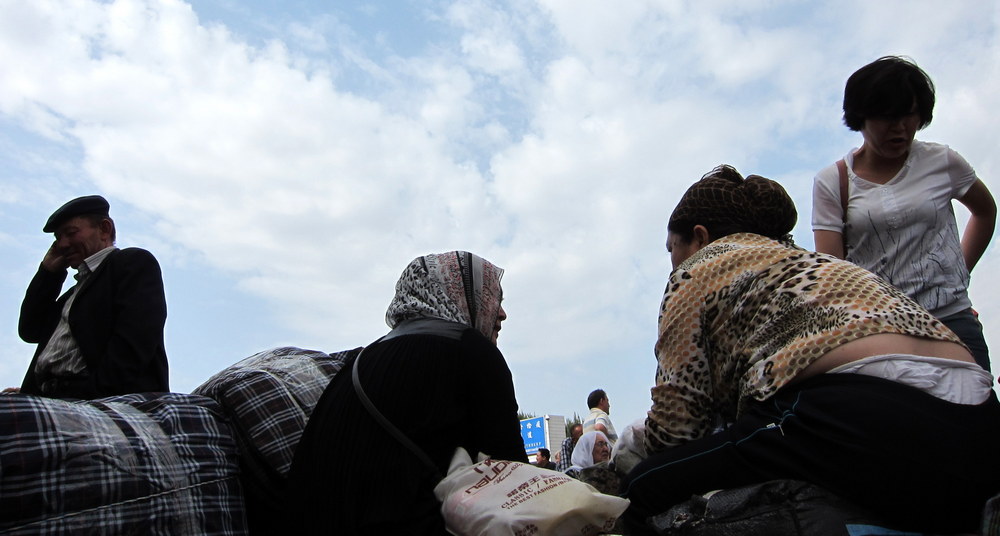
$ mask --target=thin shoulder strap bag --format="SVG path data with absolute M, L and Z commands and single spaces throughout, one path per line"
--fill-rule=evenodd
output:
M 358 369 L 358 364 L 367 347 L 356 357 L 352 369 L 352 380 L 355 391 L 362 404 L 373 418 L 392 436 L 415 455 L 421 462 L 431 470 L 436 482 L 444 478 L 440 471 L 423 450 L 387 419 L 373 404 L 365 392 L 360 383 Z

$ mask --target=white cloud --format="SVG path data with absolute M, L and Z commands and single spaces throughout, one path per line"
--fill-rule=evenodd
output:
M 447 9 L 447 17 L 449 22 L 466 30 L 460 41 L 460 48 L 468 64 L 479 71 L 493 75 L 502 75 L 508 72 L 516 72 L 523 68 L 525 64 L 521 49 L 515 41 L 517 37 L 515 27 L 519 20 L 512 20 L 511 15 L 499 8 L 494 8 L 478 2 L 456 2 Z

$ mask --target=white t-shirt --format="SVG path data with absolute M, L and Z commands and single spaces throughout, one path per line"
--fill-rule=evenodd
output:
M 885 279 L 939 318 L 950 315 L 971 307 L 967 292 L 969 274 L 965 264 L 953 208 L 951 201 L 962 197 L 979 177 L 963 157 L 945 145 L 914 140 L 906 162 L 898 174 L 884 185 L 869 182 L 853 173 L 854 148 L 844 157 L 848 170 L 847 259 Z M 843 232 L 842 211 L 838 170 L 835 163 L 820 171 L 814 179 L 812 229 Z

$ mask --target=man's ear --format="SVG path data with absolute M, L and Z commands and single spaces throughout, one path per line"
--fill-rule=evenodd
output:
M 98 229 L 102 234 L 107 236 L 109 241 L 111 240 L 111 236 L 113 232 L 114 225 L 110 219 L 102 219 L 98 225 Z

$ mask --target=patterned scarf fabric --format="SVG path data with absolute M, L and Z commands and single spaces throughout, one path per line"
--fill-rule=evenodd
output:
M 503 270 L 478 256 L 465 251 L 454 251 L 446 253 L 426 255 L 413 260 L 403 272 L 396 285 L 396 293 L 386 312 L 386 321 L 390 328 L 394 328 L 404 320 L 423 317 L 439 318 L 461 323 L 474 328 L 488 338 L 492 340 L 494 326 L 498 316 L 502 294 L 500 283 Z

